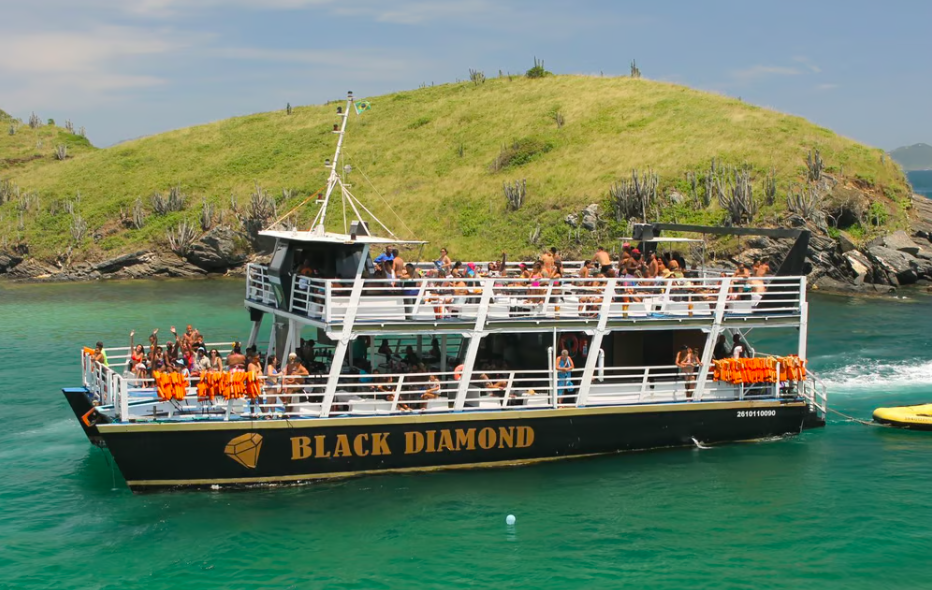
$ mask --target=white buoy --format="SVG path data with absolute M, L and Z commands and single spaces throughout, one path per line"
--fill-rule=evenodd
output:
M 515 524 L 517 518 L 513 515 L 509 514 L 506 518 L 506 524 L 510 526 Z

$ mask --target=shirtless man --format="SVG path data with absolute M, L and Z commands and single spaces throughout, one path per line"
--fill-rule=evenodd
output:
M 240 344 L 236 342 L 230 355 L 228 355 L 227 361 L 227 365 L 230 370 L 236 369 L 241 370 L 245 368 L 247 361 L 246 356 L 242 354 Z
M 752 289 L 755 293 L 760 293 L 765 291 L 766 289 L 765 281 L 761 280 L 761 278 L 766 276 L 769 272 L 770 268 L 766 260 L 757 259 L 754 262 L 751 273 L 753 277 L 750 282 Z
M 182 339 L 186 346 L 186 348 L 195 349 L 195 345 L 200 338 L 200 334 L 197 330 L 193 328 L 191 324 L 186 325 L 186 330 L 182 338 Z
M 599 246 L 593 258 L 593 261 L 600 266 L 600 272 L 604 274 L 612 268 L 611 258 L 607 251 L 601 246 Z
M 404 260 L 400 257 L 398 249 L 393 249 L 392 252 L 393 259 L 392 263 L 392 267 L 394 276 L 399 278 L 404 276 L 405 269 L 405 264 Z
M 549 276 L 552 272 L 554 265 L 554 257 L 552 252 L 544 250 L 540 257 L 542 268 Z

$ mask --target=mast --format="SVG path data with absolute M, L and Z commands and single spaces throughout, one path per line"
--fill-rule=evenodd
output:
M 338 113 L 341 117 L 341 122 L 339 126 L 335 125 L 333 133 L 338 134 L 338 139 L 334 155 L 332 161 L 326 160 L 324 165 L 330 167 L 330 173 L 324 199 L 320 210 L 313 221 L 312 227 L 312 231 L 319 235 L 323 235 L 328 204 L 333 191 L 338 183 L 341 187 L 341 192 L 345 191 L 341 177 L 337 171 L 350 110 L 354 100 L 352 91 L 348 91 L 347 96 L 346 105 L 342 110 L 338 108 Z
M 396 235 L 383 223 L 357 198 L 350 192 L 349 187 L 341 177 L 339 164 L 350 110 L 355 105 L 352 90 L 347 93 L 346 107 L 337 107 L 337 113 L 341 118 L 341 122 L 334 125 L 333 133 L 339 135 L 334 155 L 332 160 L 325 160 L 325 165 L 330 171 L 325 194 L 321 207 L 314 219 L 311 226 L 311 231 L 317 235 L 325 235 L 325 228 L 326 216 L 330 200 L 336 187 L 339 186 L 344 213 L 344 233 L 348 232 L 346 225 L 346 204 L 350 206 L 355 217 L 360 223 L 366 223 L 359 209 L 364 212 L 393 238 L 398 239 Z

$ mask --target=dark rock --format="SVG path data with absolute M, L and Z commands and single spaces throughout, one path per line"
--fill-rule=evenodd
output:
M 855 250 L 857 250 L 857 246 L 851 236 L 847 232 L 841 231 L 837 240 L 838 246 L 841 253 L 846 253 Z
M 565 217 L 564 221 L 569 225 L 575 229 L 578 225 L 579 218 L 577 214 L 570 214 Z
M 868 249 L 867 254 L 873 264 L 887 273 L 889 282 L 894 283 L 893 277 L 898 284 L 912 284 L 918 279 L 917 266 L 917 262 L 915 258 L 907 253 L 882 246 L 875 246 Z
M 192 245 L 186 257 L 189 262 L 201 269 L 212 271 L 222 270 L 241 265 L 246 259 L 246 252 L 237 235 L 232 229 L 225 227 L 217 227 L 208 232 Z
M 124 268 L 147 263 L 152 258 L 152 254 L 144 250 L 119 256 L 93 265 L 92 270 L 105 274 L 114 273 Z
M 901 229 L 891 234 L 883 237 L 883 246 L 893 250 L 898 250 L 906 253 L 912 256 L 916 256 L 919 252 L 920 248 L 906 232 Z
M 10 278 L 19 279 L 47 279 L 51 278 L 57 273 L 57 269 L 39 261 L 34 258 L 30 258 L 21 262 L 6 273 Z
M 764 249 L 771 245 L 771 239 L 765 236 L 753 236 L 747 240 L 746 245 L 750 248 L 760 249 Z
M 0 274 L 7 273 L 23 261 L 22 257 L 12 253 L 8 253 L 0 252 Z

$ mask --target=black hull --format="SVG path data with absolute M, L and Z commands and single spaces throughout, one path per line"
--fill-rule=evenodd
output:
M 92 411 L 94 407 L 85 388 L 63 389 L 64 395 L 89 441 L 93 444 L 99 447 L 106 447 L 105 443 L 97 427 L 97 423 L 102 420 L 101 416 Z
M 296 420 L 101 425 L 99 431 L 133 491 L 220 486 L 227 487 L 297 483 L 367 474 L 470 467 L 487 467 L 629 451 L 750 440 L 798 433 L 804 428 L 823 424 L 813 419 L 806 404 L 800 402 L 748 401 L 570 409 L 553 409 Z

